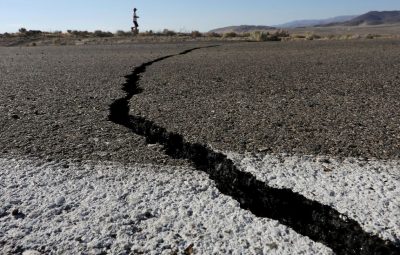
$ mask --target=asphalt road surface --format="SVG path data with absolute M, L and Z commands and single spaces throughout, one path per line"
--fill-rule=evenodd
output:
M 400 50 L 398 41 L 374 41 L 358 42 L 339 41 L 331 42 L 320 41 L 316 42 L 263 44 L 251 43 L 228 45 L 195 52 L 176 58 L 171 58 L 149 67 L 140 84 L 144 91 L 132 100 L 132 113 L 152 120 L 171 131 L 177 132 L 194 142 L 206 143 L 219 150 L 246 152 L 261 152 L 363 157 L 385 159 L 399 159 L 400 152 Z
M 183 134 L 188 140 L 208 144 L 219 150 L 250 152 L 314 154 L 391 159 L 400 157 L 400 88 L 400 56 L 399 43 L 395 41 L 338 42 L 273 43 L 243 43 L 222 45 L 175 58 L 171 58 L 151 66 L 143 76 L 141 87 L 145 90 L 131 101 L 133 113 L 155 121 L 168 129 Z M 128 75 L 135 66 L 158 57 L 173 54 L 196 45 L 181 44 L 173 45 L 159 45 L 25 48 L 1 48 L 1 99 L 0 110 L 1 126 L 0 145 L 4 154 L 15 153 L 50 157 L 75 158 L 101 160 L 124 160 L 128 162 L 159 162 L 168 159 L 153 149 L 146 148 L 141 138 L 119 129 L 107 121 L 109 104 L 122 93 L 120 87 L 124 82 L 124 75 Z
M 119 127 L 108 121 L 109 106 L 114 99 L 119 97 L 124 93 L 119 86 L 125 81 L 124 76 L 130 73 L 134 66 L 155 58 L 182 50 L 191 46 L 183 45 L 141 45 L 125 46 L 62 47 L 26 48 L 0 48 L 1 63 L 0 126 L 0 143 L 1 153 L 5 155 L 29 155 L 47 159 L 101 160 L 149 163 L 163 163 L 170 160 L 155 148 L 148 148 L 143 138 L 135 135 L 125 129 Z
M 263 43 L 198 43 L 56 47 L 0 48 L 0 217 L 0 252 L 34 254 L 40 253 L 181 254 L 318 254 L 396 253 L 400 244 L 400 115 L 400 42 L 396 40 L 334 41 Z M 310 222 L 309 215 L 317 215 Z

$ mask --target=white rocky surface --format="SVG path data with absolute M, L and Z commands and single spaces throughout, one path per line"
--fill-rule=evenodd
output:
M 358 222 L 365 231 L 379 235 L 383 239 L 390 240 L 400 245 L 400 161 L 361 160 L 352 158 L 336 159 L 324 157 L 305 156 L 271 155 L 241 155 L 233 153 L 226 154 L 238 165 L 240 169 L 251 173 L 259 180 L 264 182 L 270 186 L 278 188 L 288 188 L 308 198 L 330 206 Z
M 144 165 L 127 166 L 116 163 L 96 163 L 92 162 L 72 163 L 63 162 L 43 163 L 31 160 L 0 159 L 0 253 L 49 254 L 179 254 L 186 252 L 196 254 L 333 254 L 330 249 L 303 236 L 273 220 L 267 219 L 259 219 L 247 211 L 240 209 L 238 202 L 220 193 L 204 173 L 189 169 L 164 166 Z M 398 192 L 397 186 L 391 192 Z

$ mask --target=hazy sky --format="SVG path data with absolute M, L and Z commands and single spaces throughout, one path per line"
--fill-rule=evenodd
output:
M 156 31 L 166 28 L 178 31 L 189 31 L 194 30 L 207 31 L 211 29 L 224 26 L 245 24 L 252 25 L 274 25 L 298 19 L 313 19 L 326 18 L 343 15 L 362 14 L 371 10 L 400 10 L 400 0 L 273 0 L 170 0 L 0 0 L 0 32 L 15 32 L 21 27 L 48 31 L 73 29 L 93 31 L 97 29 L 113 31 L 120 30 L 130 30 L 133 6 L 138 7 L 139 23 L 141 31 L 151 29 Z

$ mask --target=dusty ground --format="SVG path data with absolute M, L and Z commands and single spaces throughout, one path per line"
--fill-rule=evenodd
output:
M 368 26 L 346 26 L 324 27 L 309 27 L 289 29 L 290 34 L 303 34 L 309 32 L 317 34 L 322 36 L 335 35 L 357 35 L 364 36 L 370 34 L 374 35 L 389 36 L 399 36 L 399 29 L 400 27 L 397 23 L 392 25 L 388 25 Z
M 0 46 L 13 47 L 58 46 L 72 46 L 89 45 L 93 46 L 98 45 L 142 44 L 157 43 L 194 43 L 199 42 L 201 43 L 213 41 L 248 41 L 250 37 L 234 37 L 230 38 L 214 37 L 205 36 L 201 37 L 193 37 L 190 35 L 175 35 L 171 36 L 161 35 L 143 35 L 135 36 L 129 35 L 123 36 L 101 37 L 97 37 L 93 35 L 84 37 L 74 36 L 67 34 L 63 34 L 59 35 L 55 34 L 50 34 L 52 35 L 24 36 L 15 35 L 12 37 L 0 37 Z

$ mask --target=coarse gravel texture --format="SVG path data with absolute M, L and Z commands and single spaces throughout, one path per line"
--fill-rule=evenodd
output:
M 10 254 L 28 251 L 35 251 L 47 254 L 174 254 L 183 254 L 192 246 L 192 254 L 333 254 L 330 249 L 303 236 L 274 220 L 257 218 L 249 212 L 241 209 L 238 202 L 220 193 L 209 179 L 207 175 L 190 168 L 148 165 L 125 165 L 118 163 L 99 163 L 84 161 L 78 164 L 65 161 L 46 163 L 42 161 L 0 159 L 0 253 Z
M 357 221 L 365 231 L 379 236 L 385 240 L 389 240 L 400 247 L 400 161 L 382 161 L 374 160 L 368 161 L 351 158 L 342 159 L 310 156 L 268 155 L 243 155 L 235 153 L 226 153 L 238 166 L 240 170 L 251 173 L 259 180 L 266 183 L 266 185 L 277 188 L 287 188 L 310 199 L 332 207 L 348 217 Z
M 400 157 L 400 56 L 400 41 L 396 40 L 334 41 L 226 44 L 219 47 L 194 52 L 180 57 L 167 59 L 148 68 L 140 83 L 143 92 L 131 99 L 131 114 L 142 116 L 171 131 L 181 134 L 190 141 L 204 143 L 222 151 L 306 154 L 351 157 L 362 157 L 384 159 Z
M 4 157 L 18 157 L 26 155 L 54 160 L 67 158 L 77 160 L 101 160 L 124 162 L 155 163 L 175 165 L 181 165 L 186 163 L 170 159 L 155 146 L 147 146 L 143 138 L 134 134 L 126 129 L 108 121 L 109 105 L 124 93 L 121 89 L 121 85 L 125 82 L 125 75 L 129 74 L 135 66 L 139 66 L 144 62 L 166 55 L 173 54 L 197 45 L 181 43 L 182 44 L 147 44 L 60 47 L 0 48 L 0 154 Z

